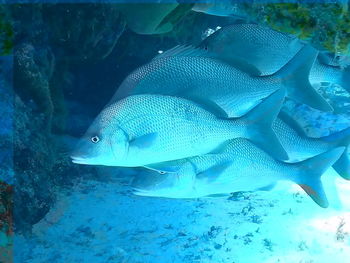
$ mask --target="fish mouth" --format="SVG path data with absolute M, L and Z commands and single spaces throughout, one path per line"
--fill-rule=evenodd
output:
M 89 164 L 88 160 L 85 158 L 73 156 L 70 156 L 70 159 L 71 157 L 73 163 L 80 164 Z

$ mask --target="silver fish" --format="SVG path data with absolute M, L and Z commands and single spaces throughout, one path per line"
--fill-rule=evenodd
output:
M 288 158 L 271 128 L 272 123 L 277 116 L 284 98 L 284 90 L 276 92 L 266 99 L 253 110 L 241 118 L 231 119 L 232 120 L 218 118 L 213 114 L 194 103 L 185 99 L 170 96 L 156 95 L 133 95 L 112 104 L 101 112 L 81 139 L 71 157 L 73 162 L 82 164 L 116 166 L 135 167 L 155 163 L 179 159 L 205 154 L 212 151 L 220 144 L 229 139 L 240 137 L 247 138 L 268 151 L 273 155 L 284 159 Z
M 322 63 L 319 57 L 318 58 L 315 62 L 310 72 L 309 80 L 312 85 L 320 85 L 323 83 L 329 83 L 338 84 L 349 92 L 350 92 L 350 68 L 341 69 L 340 67 L 328 65 Z
M 236 65 L 244 70 L 248 70 L 255 69 L 256 75 L 270 75 L 275 73 L 290 61 L 304 46 L 295 36 L 285 34 L 261 25 L 253 24 L 234 24 L 223 27 L 205 39 L 199 46 L 212 52 L 217 54 L 225 60 L 232 60 Z
M 346 147 L 346 149 L 338 161 L 334 163 L 333 167 L 337 172 L 341 176 L 345 179 L 350 180 L 350 160 L 348 151 L 350 142 L 350 127 L 340 132 L 325 137 L 317 138 L 310 138 L 306 136 L 304 132 L 293 119 L 285 114 L 281 113 L 278 118 L 274 121 L 272 127 L 283 147 L 288 154 L 289 158 L 288 162 L 295 162 L 302 161 L 340 146 Z
M 201 1 L 195 4 L 192 9 L 193 11 L 212 15 L 219 16 L 227 16 L 242 17 L 246 16 L 246 11 L 245 13 L 241 7 L 237 4 L 228 4 L 224 2 L 226 1 L 216 1 L 211 0 L 211 1 L 204 2 L 206 1 Z
M 314 157 L 299 163 L 283 163 L 272 158 L 249 141 L 240 138 L 231 141 L 225 146 L 221 152 L 209 154 L 168 163 L 159 164 L 156 169 L 165 171 L 165 174 L 160 175 L 155 172 L 147 172 L 146 175 L 140 175 L 133 185 L 135 194 L 143 196 L 152 196 L 174 198 L 194 198 L 243 191 L 253 191 L 265 189 L 273 186 L 278 180 L 289 180 L 301 186 L 304 190 L 316 203 L 322 207 L 328 207 L 328 202 L 320 178 L 325 171 L 335 162 L 344 151 L 344 147 L 340 147 Z
M 294 36 L 279 32 L 264 26 L 253 24 L 233 24 L 222 28 L 205 39 L 199 46 L 212 52 L 222 59 L 230 62 L 245 71 L 249 72 L 254 75 L 270 75 L 275 73 L 293 58 L 293 57 L 306 45 Z M 324 54 L 320 53 L 309 71 L 309 79 L 312 85 L 318 85 L 323 82 L 335 83 L 350 91 L 350 72 L 343 69 L 339 66 L 333 66 L 325 63 Z
M 327 111 L 333 108 L 318 94 L 310 84 L 308 80 L 309 71 L 318 52 L 309 46 L 305 47 L 277 73 L 271 76 L 253 76 L 233 66 L 222 59 L 218 59 L 216 54 L 211 54 L 204 50 L 187 47 L 179 46 L 165 52 L 155 58 L 150 62 L 131 73 L 122 83 L 109 103 L 113 103 L 129 95 L 142 94 L 156 94 L 177 96 L 194 101 L 200 104 L 211 104 L 221 109 L 224 117 L 238 117 L 242 116 L 257 105 L 265 98 L 277 90 L 282 89 L 287 89 L 287 95 L 318 109 Z

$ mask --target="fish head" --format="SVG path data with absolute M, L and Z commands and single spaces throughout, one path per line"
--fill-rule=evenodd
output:
M 142 196 L 160 197 L 173 198 L 190 198 L 195 197 L 196 193 L 194 187 L 196 175 L 192 167 L 186 166 L 180 169 L 176 172 L 161 172 L 153 170 L 144 169 L 142 173 L 137 176 L 133 181 L 132 186 L 134 190 L 134 194 Z
M 98 116 L 86 132 L 83 137 L 80 138 L 71 156 L 73 163 L 91 165 L 96 165 L 115 166 L 122 165 L 123 160 L 126 158 L 127 150 L 127 136 L 119 126 L 117 121 L 112 118 L 107 122 L 100 116 Z

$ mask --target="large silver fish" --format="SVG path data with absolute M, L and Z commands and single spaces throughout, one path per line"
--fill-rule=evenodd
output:
M 350 180 L 350 157 L 348 152 L 350 141 L 350 128 L 344 130 L 326 137 L 316 138 L 311 138 L 307 137 L 301 128 L 297 124 L 295 121 L 285 114 L 281 113 L 279 118 L 275 120 L 272 126 L 273 129 L 287 153 L 289 157 L 289 162 L 296 162 L 301 161 L 330 150 L 334 148 L 344 146 L 346 149 L 338 161 L 334 163 L 333 167 L 337 172 L 340 175 L 345 179 Z
M 270 75 L 275 73 L 285 65 L 303 48 L 304 44 L 299 41 L 296 37 L 279 32 L 262 25 L 252 24 L 234 24 L 223 27 L 205 39 L 203 41 L 199 46 L 200 47 L 208 50 L 217 54 L 225 60 L 230 60 L 239 67 L 245 70 L 255 69 L 257 75 Z
M 318 58 L 315 62 L 310 72 L 309 80 L 312 85 L 320 85 L 323 83 L 329 83 L 338 84 L 349 92 L 350 92 L 350 68 L 347 68 L 343 69 L 339 67 L 324 64 L 319 57 Z
M 306 45 L 294 36 L 279 32 L 264 26 L 255 24 L 234 24 L 223 27 L 205 39 L 199 46 L 214 53 L 219 57 L 254 75 L 270 75 L 275 73 L 296 55 L 296 54 Z M 309 79 L 312 85 L 318 85 L 323 82 L 335 83 L 350 91 L 350 72 L 337 66 L 329 65 L 325 63 L 324 54 L 320 53 L 309 71 Z
M 277 116 L 284 98 L 284 91 L 280 90 L 271 95 L 245 116 L 231 120 L 218 118 L 212 113 L 204 109 L 198 105 L 188 100 L 176 97 L 160 95 L 136 95 L 130 96 L 110 105 L 102 111 L 94 121 L 78 144 L 76 149 L 72 155 L 73 162 L 83 164 L 133 167 L 201 155 L 212 151 L 220 144 L 229 139 L 240 137 L 249 139 L 278 158 L 284 159 L 288 158 L 284 150 L 280 145 L 271 127 L 273 121 Z
M 309 46 L 304 47 L 299 53 L 274 75 L 270 76 L 253 76 L 225 62 L 222 58 L 218 59 L 216 54 L 211 54 L 204 50 L 180 46 L 159 55 L 147 64 L 137 69 L 128 76 L 122 83 L 109 103 L 117 101 L 130 95 L 141 94 L 156 94 L 177 96 L 194 101 L 200 104 L 213 104 L 222 109 L 226 117 L 240 117 L 260 103 L 262 99 L 280 89 L 287 89 L 287 95 L 299 101 L 321 110 L 331 110 L 331 106 L 318 94 L 310 84 L 308 80 L 309 71 L 318 52 Z M 271 54 L 263 54 L 268 56 Z
M 227 194 L 234 192 L 245 191 L 254 191 L 267 188 L 274 185 L 278 180 L 289 180 L 296 183 L 302 187 L 305 191 L 316 203 L 322 207 L 327 207 L 328 203 L 320 178 L 325 171 L 335 162 L 344 151 L 344 147 L 340 147 L 314 157 L 299 163 L 284 163 L 274 159 L 250 142 L 244 139 L 236 139 L 231 141 L 221 152 L 209 154 L 168 163 L 158 164 L 157 170 L 163 170 L 165 174 L 160 174 L 156 172 L 148 172 L 138 176 L 133 185 L 135 190 L 135 194 L 145 196 L 152 196 L 174 198 L 195 198 L 212 195 Z

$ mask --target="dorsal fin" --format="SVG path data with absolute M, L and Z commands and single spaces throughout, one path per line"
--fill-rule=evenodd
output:
M 167 50 L 160 54 L 154 57 L 153 59 L 157 59 L 171 57 L 215 57 L 212 55 L 210 55 L 208 51 L 200 48 L 196 48 L 192 46 L 188 45 L 179 45 Z
M 154 57 L 154 59 L 158 59 L 170 57 L 205 57 L 213 58 L 217 57 L 206 50 L 199 48 L 194 47 L 190 45 L 178 45 Z
M 275 120 L 281 108 L 285 95 L 285 89 L 281 89 L 276 91 L 264 100 L 254 108 L 245 115 L 238 119 L 243 122 L 247 127 L 247 138 L 256 145 L 263 150 L 267 152 L 273 157 L 278 160 L 287 160 L 289 159 L 288 155 L 283 147 L 280 142 L 275 133 L 272 129 L 272 124 Z
M 254 66 L 245 62 L 245 61 L 239 59 L 238 57 L 234 59 L 231 57 L 224 57 L 219 54 L 209 51 L 201 47 L 196 47 L 189 45 L 178 45 L 154 57 L 153 60 L 171 57 L 202 57 L 214 59 L 218 60 L 224 63 L 234 67 L 242 70 L 253 76 L 260 76 L 262 73 Z
M 157 27 L 156 29 L 158 29 L 162 27 L 167 24 L 175 25 L 177 22 L 190 12 L 192 8 L 195 4 L 193 3 L 182 3 L 175 7 L 171 12 L 166 15 Z
M 200 107 L 212 113 L 217 117 L 222 118 L 228 118 L 228 116 L 227 112 L 218 105 L 218 104 L 213 101 L 209 99 L 207 99 L 189 92 L 185 92 L 181 94 L 181 95 L 191 100 L 197 104 Z

